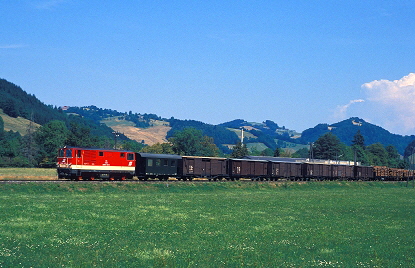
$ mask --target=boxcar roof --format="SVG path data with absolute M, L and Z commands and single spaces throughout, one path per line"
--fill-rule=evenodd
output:
M 256 160 L 270 161 L 275 162 L 304 162 L 307 160 L 304 158 L 288 158 L 280 157 L 262 156 L 246 156 L 243 158 L 247 159 Z
M 252 161 L 259 162 L 268 162 L 267 160 L 259 159 L 242 158 L 241 158 L 229 158 L 230 160 L 237 161 L 249 161 L 254 162 Z
M 226 160 L 227 158 L 220 157 L 216 157 L 202 156 L 181 156 L 184 158 L 195 158 L 210 159 L 215 159 L 222 160 Z
M 180 155 L 166 154 L 161 154 L 145 153 L 139 153 L 137 154 L 144 158 L 156 158 L 173 159 L 181 159 L 181 157 Z

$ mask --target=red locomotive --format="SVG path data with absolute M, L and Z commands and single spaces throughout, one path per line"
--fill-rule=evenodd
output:
M 135 173 L 136 160 L 135 153 L 130 151 L 126 151 L 103 149 L 97 149 L 74 147 L 64 147 L 59 150 L 57 161 L 57 170 L 59 178 L 66 178 L 74 180 L 92 180 L 96 179 L 119 180 L 132 179 Z

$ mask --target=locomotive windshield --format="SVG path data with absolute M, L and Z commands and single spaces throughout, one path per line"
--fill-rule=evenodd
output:
M 72 151 L 71 149 L 67 149 L 63 148 L 64 149 L 60 149 L 58 153 L 58 157 L 72 157 Z
M 70 149 L 66 149 L 66 155 L 64 156 L 68 157 L 72 157 L 72 150 Z

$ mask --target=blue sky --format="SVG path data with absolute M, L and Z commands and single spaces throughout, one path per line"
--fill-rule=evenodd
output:
M 1 2 L 0 13 L 0 77 L 14 83 L 47 104 L 77 106 L 93 105 L 125 112 L 153 113 L 166 118 L 190 119 L 216 124 L 236 119 L 258 122 L 272 120 L 286 128 L 302 131 L 319 123 L 333 123 L 356 116 L 398 134 L 415 134 L 415 20 L 414 16 L 415 0 L 377 1 L 215 1 L 148 1 L 14 0 Z

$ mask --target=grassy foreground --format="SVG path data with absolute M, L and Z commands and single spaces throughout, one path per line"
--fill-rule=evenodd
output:
M 57 173 L 56 168 L 0 168 L 0 180 L 56 180 L 57 178 Z
M 267 183 L 247 184 L 237 182 L 185 184 L 181 183 L 140 184 L 106 183 L 102 184 L 72 183 L 59 184 L 48 182 L 39 184 L 30 182 L 22 184 L 0 184 L 0 267 L 195 267 L 230 267 L 249 266 L 272 267 L 413 267 L 415 263 L 415 190 L 402 183 L 363 182 L 292 183 L 274 184 Z

